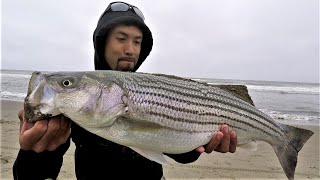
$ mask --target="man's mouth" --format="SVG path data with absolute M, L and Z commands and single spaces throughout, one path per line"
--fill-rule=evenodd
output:
M 124 61 L 131 62 L 135 62 L 135 58 L 125 57 L 123 58 L 119 58 L 119 61 Z

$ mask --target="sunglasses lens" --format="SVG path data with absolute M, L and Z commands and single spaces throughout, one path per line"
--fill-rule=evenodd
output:
M 144 16 L 140 10 L 138 8 L 134 7 L 133 8 L 136 14 L 144 20 L 145 20 Z
M 116 12 L 118 11 L 123 12 L 128 11 L 130 7 L 129 5 L 124 3 L 118 2 L 119 3 L 115 3 L 111 4 L 110 9 L 111 7 L 111 10 Z M 132 7 L 134 11 L 138 16 L 144 20 L 144 16 L 140 10 L 136 7 L 132 6 Z
M 129 7 L 127 4 L 121 3 L 113 3 L 111 6 L 112 11 L 128 11 Z

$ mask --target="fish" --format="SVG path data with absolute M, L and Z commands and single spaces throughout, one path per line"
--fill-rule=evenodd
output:
M 230 129 L 236 131 L 239 146 L 259 141 L 267 142 L 272 146 L 288 179 L 294 179 L 294 175 L 298 157 L 298 153 L 309 138 L 313 135 L 312 131 L 280 123 L 256 108 L 250 98 L 243 98 L 241 94 L 232 92 L 232 87 L 228 89 L 223 86 L 215 85 L 169 74 L 146 73 L 140 72 L 127 72 L 108 70 L 98 71 L 65 71 L 45 73 L 38 71 L 33 72 L 29 82 L 27 95 L 24 100 L 25 119 L 29 122 L 34 122 L 62 114 L 88 131 L 110 141 L 129 147 L 146 158 L 164 165 L 167 163 L 164 154 L 179 154 L 189 152 L 208 143 L 217 131 L 219 131 L 222 124 L 228 124 Z

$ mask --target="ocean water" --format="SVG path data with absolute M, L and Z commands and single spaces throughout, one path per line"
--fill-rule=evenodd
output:
M 194 78 L 194 80 L 203 81 L 213 84 L 235 84 L 246 85 L 253 100 L 256 107 L 276 120 L 280 122 L 299 124 L 316 125 L 320 126 L 320 106 L 319 108 L 320 100 L 320 85 L 315 83 L 285 82 L 257 81 L 231 80 L 222 79 Z M 26 95 L 28 84 L 32 71 L 5 70 L 1 70 L 0 76 L 1 78 L 1 83 L 0 98 L 10 100 L 22 101 Z

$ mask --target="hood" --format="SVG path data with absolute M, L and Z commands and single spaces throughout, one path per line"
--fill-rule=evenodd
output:
M 109 10 L 104 12 L 101 16 L 99 20 L 96 28 L 93 35 L 94 51 L 95 49 L 94 60 L 95 70 L 111 70 L 110 66 L 106 62 L 104 57 L 105 41 L 111 29 L 119 25 L 132 25 L 136 26 L 141 30 L 143 34 L 143 38 L 141 46 L 141 50 L 139 58 L 136 66 L 134 70 L 135 72 L 139 68 L 149 54 L 151 50 L 153 45 L 153 41 L 152 34 L 150 30 L 144 22 L 142 18 L 137 15 L 131 10 L 123 12 L 116 12 Z

